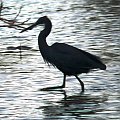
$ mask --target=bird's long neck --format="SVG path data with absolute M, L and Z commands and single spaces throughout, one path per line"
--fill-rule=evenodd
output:
M 52 26 L 52 24 L 50 20 L 48 19 L 49 20 L 45 21 L 45 26 L 44 30 L 41 31 L 38 37 L 38 43 L 41 54 L 44 56 L 44 54 L 48 51 L 49 47 L 47 44 L 46 39 L 46 37 L 50 34 Z

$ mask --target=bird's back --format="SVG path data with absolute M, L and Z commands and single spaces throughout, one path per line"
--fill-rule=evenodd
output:
M 95 69 L 98 68 L 104 70 L 106 69 L 106 66 L 101 62 L 100 58 L 96 56 L 84 51 L 79 49 L 63 43 L 56 43 L 51 46 L 50 45 L 49 52 L 48 56 L 46 60 L 46 61 L 57 67 L 59 70 L 68 75 L 73 75 L 77 74 L 86 73 L 90 71 L 91 69 Z

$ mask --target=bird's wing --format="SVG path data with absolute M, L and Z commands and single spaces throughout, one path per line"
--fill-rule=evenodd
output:
M 74 56 L 82 58 L 83 57 L 81 56 L 86 57 L 97 62 L 101 62 L 99 57 L 95 55 L 91 54 L 87 52 L 77 48 L 64 43 L 54 43 L 51 47 L 56 51 L 62 54 L 70 55 L 71 56 L 72 56 L 76 57 Z
M 63 64 L 63 67 L 67 67 L 66 66 L 72 69 L 76 68 L 79 69 L 87 69 L 89 70 L 95 68 L 100 68 L 101 66 L 99 65 L 103 64 L 102 65 L 104 64 L 100 61 L 99 57 L 96 56 L 84 51 L 69 45 L 62 43 L 56 43 L 52 45 L 51 48 L 52 48 L 51 51 L 52 49 L 51 55 L 53 63 L 54 64 L 55 62 L 55 67 L 57 64 L 62 66 Z M 54 61 L 53 60 L 54 57 Z

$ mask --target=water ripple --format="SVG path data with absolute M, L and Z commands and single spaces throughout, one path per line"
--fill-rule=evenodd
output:
M 97 0 L 79 0 L 67 1 L 63 0 L 59 1 L 49 1 L 49 2 L 45 0 L 40 2 L 39 0 L 32 1 L 28 0 L 23 0 L 18 2 L 18 0 L 4 0 L 4 4 L 12 8 L 3 12 L 3 14 L 7 16 L 7 18 L 11 18 L 11 14 L 14 17 L 13 13 L 16 13 L 20 6 L 24 6 L 18 20 L 24 20 L 30 18 L 31 23 L 36 21 L 39 17 L 44 15 L 48 15 L 52 21 L 53 25 L 53 28 L 51 33 L 47 40 L 49 46 L 55 42 L 64 42 L 97 55 L 100 56 L 107 66 L 107 71 L 92 71 L 88 74 L 84 74 L 80 75 L 81 80 L 85 83 L 85 93 L 80 93 L 81 89 L 78 81 L 73 77 L 67 77 L 67 84 L 65 89 L 58 90 L 54 91 L 40 91 L 40 89 L 49 86 L 53 86 L 57 85 L 62 84 L 63 77 L 62 73 L 53 67 L 45 65 L 43 60 L 39 52 L 37 40 L 37 36 L 39 32 L 42 28 L 37 28 L 26 33 L 20 34 L 18 30 L 14 30 L 10 28 L 1 28 L 0 49 L 0 119 L 4 120 L 35 119 L 42 120 L 50 119 L 77 120 L 81 119 L 88 120 L 120 120 L 119 110 L 120 106 L 120 70 L 120 41 L 119 43 L 120 36 L 119 32 L 120 30 L 120 9 L 119 2 L 117 3 L 112 0 L 103 1 Z M 20 45 L 25 46 L 29 46 L 33 49 L 24 50 L 20 53 L 20 49 L 10 50 L 6 48 L 13 46 L 15 47 Z M 32 7 L 34 9 L 29 9 Z

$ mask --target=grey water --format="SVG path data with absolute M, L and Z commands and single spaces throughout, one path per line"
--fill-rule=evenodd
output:
M 17 19 L 19 21 L 23 21 L 29 18 L 31 19 L 27 23 L 32 23 L 36 21 L 39 17 L 46 15 L 51 19 L 53 26 L 51 33 L 47 39 L 47 43 L 51 45 L 56 42 L 62 42 L 76 47 L 87 51 L 100 57 L 107 66 L 107 69 L 104 71 L 100 70 L 96 71 L 92 71 L 88 74 L 84 74 L 78 75 L 85 84 L 85 92 L 81 94 L 81 87 L 78 81 L 73 77 L 67 77 L 66 88 L 52 91 L 40 91 L 41 88 L 52 86 L 61 85 L 62 83 L 63 77 L 62 73 L 58 70 L 51 66 L 47 66 L 44 62 L 40 53 L 38 47 L 37 37 L 39 33 L 43 28 L 40 26 L 30 31 L 23 33 L 18 33 L 21 31 L 16 29 L 10 28 L 5 28 L 0 27 L 0 96 L 0 120 L 70 120 L 120 120 L 120 0 L 68 0 L 70 1 L 62 0 L 61 1 L 55 0 L 31 0 L 33 1 L 27 0 L 4 0 L 4 5 L 10 8 L 3 10 L 3 17 L 10 19 L 14 18 L 18 12 L 20 7 L 23 6 L 23 7 L 19 16 Z M 16 47 L 21 45 L 30 47 L 33 49 L 23 50 L 22 51 L 15 49 L 17 50 L 12 50 L 6 49 L 11 46 Z M 4 24 L 1 22 L 0 20 L 0 24 Z M 27 25 L 23 27 L 27 27 Z

